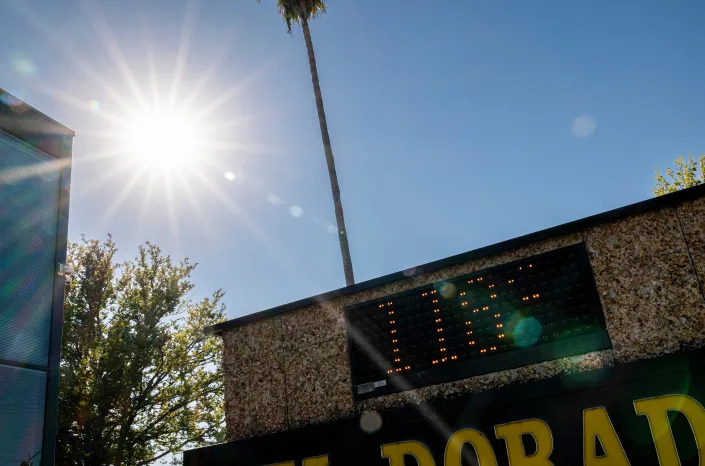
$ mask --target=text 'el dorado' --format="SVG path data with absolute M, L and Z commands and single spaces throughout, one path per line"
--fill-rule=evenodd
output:
M 696 399 L 685 395 L 667 395 L 637 400 L 633 403 L 636 414 L 647 418 L 659 464 L 664 466 L 680 465 L 676 443 L 668 417 L 678 412 L 687 419 L 692 431 L 699 455 L 699 466 L 705 466 L 705 409 Z M 504 441 L 510 466 L 553 466 L 551 455 L 554 449 L 551 427 L 542 419 L 526 419 L 513 422 L 495 425 L 494 432 L 496 438 Z M 605 407 L 595 407 L 583 410 L 583 466 L 630 466 L 630 462 Z M 475 464 L 471 458 L 475 456 L 478 466 L 498 466 L 497 457 L 486 435 L 481 431 L 465 427 L 451 434 L 447 442 L 444 454 L 444 466 L 460 466 L 464 464 Z M 432 452 L 423 442 L 407 440 L 381 445 L 381 457 L 387 459 L 390 466 L 405 466 L 405 459 L 415 459 L 419 466 L 435 466 Z M 326 454 L 302 459 L 300 463 L 293 460 L 277 463 L 270 466 L 294 466 L 299 463 L 305 466 L 328 466 L 329 458 Z M 531 436 L 536 446 L 528 452 L 522 439 L 525 435 Z M 334 464 L 334 458 L 329 463 Z

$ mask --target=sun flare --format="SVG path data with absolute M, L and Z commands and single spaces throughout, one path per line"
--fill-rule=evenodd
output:
M 131 119 L 125 139 L 127 152 L 131 158 L 143 168 L 163 171 L 168 170 L 185 170 L 190 168 L 196 163 L 199 156 L 198 143 L 198 127 L 182 113 L 174 111 L 150 110 Z
M 251 144 L 248 126 L 253 117 L 237 104 L 237 98 L 248 92 L 275 63 L 271 60 L 233 81 L 229 76 L 227 86 L 219 82 L 219 74 L 228 54 L 227 46 L 213 56 L 206 68 L 190 64 L 191 35 L 198 16 L 197 2 L 185 2 L 180 39 L 165 43 L 154 43 L 148 36 L 144 42 L 144 60 L 125 53 L 99 3 L 85 2 L 83 12 L 112 66 L 111 71 L 97 67 L 70 47 L 62 49 L 63 56 L 87 77 L 93 86 L 76 94 L 42 83 L 41 91 L 78 110 L 92 122 L 81 132 L 87 148 L 81 161 L 99 166 L 85 189 L 89 192 L 110 189 L 111 199 L 97 223 L 107 224 L 120 209 L 132 209 L 136 229 L 152 214 L 155 205 L 162 210 L 172 233 L 178 238 L 178 215 L 188 208 L 188 220 L 196 219 L 209 232 L 203 206 L 214 200 L 262 239 L 267 235 L 249 216 L 246 210 L 229 191 L 246 179 L 242 168 L 250 157 L 277 150 L 268 144 Z M 34 33 L 58 43 L 64 43 L 49 25 L 37 20 L 27 9 Z M 175 55 L 173 66 L 161 58 Z M 28 73 L 33 71 L 24 63 L 17 65 Z M 164 46 L 178 44 L 175 50 Z M 140 209 L 134 210 L 135 201 Z

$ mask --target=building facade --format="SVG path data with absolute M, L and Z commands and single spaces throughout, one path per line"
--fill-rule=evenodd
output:
M 38 464 L 53 465 L 56 431 L 57 405 L 65 272 L 62 267 L 66 258 L 69 192 L 73 132 L 4 91 L 0 88 L 0 465 Z
M 479 464 L 542 465 L 558 464 L 631 465 L 705 464 L 705 224 L 705 185 L 649 200 L 224 323 L 205 330 L 223 338 L 228 443 L 184 453 L 186 464 L 387 465 Z

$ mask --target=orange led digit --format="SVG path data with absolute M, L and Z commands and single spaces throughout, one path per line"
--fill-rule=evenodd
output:
M 436 282 L 388 296 L 377 301 L 352 305 L 345 309 L 346 322 L 361 333 L 360 338 L 352 338 L 352 333 L 348 331 L 353 384 L 363 386 L 362 398 L 401 390 L 393 384 L 378 384 L 369 394 L 369 384 L 375 384 L 390 376 L 389 367 L 380 368 L 372 355 L 378 354 L 395 364 L 394 373 L 401 369 L 415 387 L 474 376 L 475 365 L 465 363 L 474 359 L 511 352 L 512 356 L 495 362 L 493 358 L 485 358 L 493 371 L 506 369 L 504 361 L 523 361 L 523 365 L 538 363 L 553 351 L 527 351 L 531 348 L 560 341 L 567 341 L 558 352 L 566 352 L 576 338 L 585 343 L 587 352 L 601 349 L 609 342 L 585 244 L 575 244 L 458 277 L 442 277 Z M 414 374 L 425 374 L 416 379 Z M 434 371 L 424 372 L 432 366 Z

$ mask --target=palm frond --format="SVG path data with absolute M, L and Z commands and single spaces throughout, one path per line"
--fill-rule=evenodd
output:
M 280 15 L 286 23 L 288 32 L 291 33 L 293 24 L 298 24 L 316 17 L 326 12 L 326 5 L 324 0 L 277 0 L 277 8 Z

